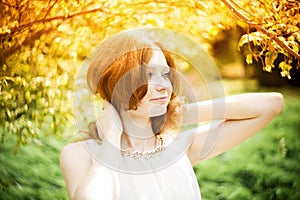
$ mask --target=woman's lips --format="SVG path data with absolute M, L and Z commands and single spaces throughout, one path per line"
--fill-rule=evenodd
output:
M 166 96 L 162 97 L 161 97 L 150 99 L 151 104 L 152 103 L 156 103 L 163 104 L 168 102 L 168 97 Z

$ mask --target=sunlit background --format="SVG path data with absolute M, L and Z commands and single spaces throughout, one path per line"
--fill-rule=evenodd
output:
M 0 5 L 0 134 L 1 138 L 0 151 L 0 199 L 67 199 L 67 193 L 59 166 L 59 155 L 62 147 L 77 137 L 77 128 L 74 122 L 73 103 L 73 89 L 77 74 L 85 59 L 101 41 L 120 31 L 137 28 L 162 28 L 178 32 L 195 41 L 212 57 L 222 76 L 226 95 L 248 92 L 279 91 L 285 96 L 285 106 L 283 112 L 269 125 L 244 143 L 222 155 L 199 164 L 194 168 L 196 173 L 204 200 L 218 199 L 222 200 L 233 199 L 254 200 L 267 199 L 300 200 L 300 87 L 299 53 L 300 35 L 300 4 L 298 0 L 221 0 L 183 1 L 177 0 L 139 1 L 118 0 L 114 1 L 98 0 L 53 0 L 45 1 L 15 0 L 1 0 Z M 193 68 L 186 63 L 178 61 L 179 68 L 192 83 L 195 89 L 201 91 L 202 83 L 194 74 Z M 77 105 L 83 110 L 85 105 Z

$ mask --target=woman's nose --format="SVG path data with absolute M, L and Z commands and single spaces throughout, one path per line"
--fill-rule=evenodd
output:
M 157 77 L 157 78 L 154 79 L 154 77 L 151 81 L 147 82 L 152 85 L 157 91 L 166 90 L 172 90 L 172 85 L 169 79 L 165 79 L 161 77 Z
M 162 84 L 158 83 L 156 84 L 155 85 L 155 89 L 158 91 L 164 91 L 168 88 Z

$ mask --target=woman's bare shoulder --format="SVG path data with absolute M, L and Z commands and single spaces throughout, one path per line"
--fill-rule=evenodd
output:
M 62 151 L 60 152 L 62 153 L 66 153 L 66 154 L 74 152 L 79 152 L 77 151 L 81 152 L 82 150 L 82 153 L 86 152 L 86 148 L 85 147 L 87 143 L 87 141 L 80 141 L 76 142 L 73 142 L 69 143 L 63 147 Z
M 91 154 L 89 150 L 89 144 L 93 143 L 93 141 L 87 140 L 83 141 L 70 143 L 64 146 L 61 152 L 60 159 L 60 164 L 62 171 L 66 184 L 69 195 L 69 197 L 73 197 L 75 194 L 76 189 L 92 165 L 92 158 Z
M 89 140 L 85 140 L 83 141 L 73 142 L 68 144 L 64 146 L 61 152 L 61 160 L 67 159 L 65 160 L 75 159 L 81 161 L 79 160 L 85 159 L 83 160 L 92 159 L 90 153 L 89 148 L 90 144 L 94 141 Z

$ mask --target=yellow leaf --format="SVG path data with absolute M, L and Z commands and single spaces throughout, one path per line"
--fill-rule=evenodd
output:
M 270 66 L 272 69 L 274 66 L 274 61 L 275 61 L 277 57 L 277 53 L 275 52 L 270 52 L 270 51 L 266 53 L 265 56 L 265 64 L 266 66 Z
M 253 55 L 251 54 L 247 54 L 246 57 L 246 63 L 248 64 L 252 64 L 253 62 Z
M 283 61 L 279 64 L 279 68 L 283 71 L 281 71 L 281 76 L 284 77 L 289 77 L 287 78 L 291 79 L 290 72 L 290 71 L 292 68 L 292 66 L 288 64 L 284 61 Z

